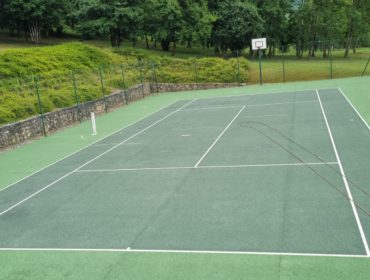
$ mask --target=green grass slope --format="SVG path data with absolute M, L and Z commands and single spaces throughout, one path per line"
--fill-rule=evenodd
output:
M 225 82 L 229 83 L 239 81 L 248 82 L 248 63 L 245 59 L 241 59 L 239 70 L 237 60 L 233 59 L 226 60 L 221 58 L 181 59 L 157 55 L 150 52 L 137 50 L 131 48 L 114 50 L 104 49 L 81 43 L 69 43 L 59 45 L 35 48 L 15 49 L 7 50 L 0 53 L 0 105 L 0 125 L 24 119 L 39 114 L 39 109 L 36 88 L 40 93 L 43 111 L 48 112 L 73 105 L 77 102 L 74 88 L 76 84 L 78 98 L 81 103 L 100 98 L 105 94 L 140 83 L 142 77 L 144 82 L 154 81 L 154 75 L 158 82 L 183 83 L 202 82 Z M 103 79 L 104 91 L 101 83 Z

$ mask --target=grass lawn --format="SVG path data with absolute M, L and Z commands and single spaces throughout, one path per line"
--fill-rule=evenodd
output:
M 286 56 L 285 61 L 285 73 L 286 81 L 322 80 L 323 79 L 330 79 L 330 59 L 323 59 L 321 53 L 318 53 L 316 58 L 309 59 L 305 57 L 298 59 L 291 53 Z M 363 49 L 358 49 L 356 54 L 352 54 L 347 58 L 343 58 L 343 50 L 333 52 L 333 78 L 353 77 L 361 75 L 365 67 L 367 61 L 370 56 L 370 48 L 361 48 Z M 274 59 L 263 59 L 262 63 L 263 75 L 263 83 L 270 83 L 283 82 L 283 58 L 281 55 L 277 55 Z M 250 59 L 250 64 L 251 68 L 250 75 L 250 84 L 259 83 L 259 64 L 258 59 Z M 370 71 L 369 66 L 365 74 L 369 75 Z

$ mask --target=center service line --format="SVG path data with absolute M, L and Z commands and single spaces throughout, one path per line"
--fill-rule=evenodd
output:
M 213 143 L 203 155 L 195 165 L 194 168 L 197 168 L 202 161 L 216 144 L 219 140 L 224 134 L 227 130 L 241 113 L 246 107 L 245 105 L 244 105 L 235 116 L 231 121 L 225 128 Z

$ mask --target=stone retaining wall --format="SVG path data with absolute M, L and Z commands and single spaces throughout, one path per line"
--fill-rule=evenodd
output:
M 49 134 L 59 129 L 90 118 L 90 112 L 95 112 L 95 114 L 103 114 L 105 110 L 110 111 L 118 107 L 124 106 L 128 103 L 138 100 L 155 92 L 170 92 L 220 88 L 235 87 L 239 84 L 211 83 L 213 84 L 178 84 L 161 83 L 157 84 L 150 84 L 138 85 L 123 91 L 117 91 L 108 96 L 104 99 L 100 99 L 81 104 L 78 106 L 74 106 L 57 110 L 44 115 L 45 132 Z M 0 151 L 10 147 L 19 145 L 44 135 L 44 131 L 41 117 L 37 116 L 29 119 L 10 124 L 0 127 Z

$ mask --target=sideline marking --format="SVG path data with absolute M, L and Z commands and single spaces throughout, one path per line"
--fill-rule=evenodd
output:
M 368 129 L 370 130 L 370 126 L 369 125 L 359 112 L 354 106 L 352 103 L 344 93 L 341 89 L 342 88 L 338 88 L 338 89 L 343 96 L 349 104 L 359 117 Z
M 337 149 L 333 136 L 331 131 L 323 105 L 318 90 L 316 90 L 316 92 L 324 119 L 331 142 L 334 151 L 340 170 L 345 187 L 349 198 L 352 209 L 361 237 L 367 256 L 370 257 L 370 251 L 366 238 L 357 210 L 357 209 L 354 203 L 352 194 L 349 186 L 347 180 Z
M 244 105 L 235 116 L 231 121 L 225 128 L 213 143 L 203 155 L 198 161 L 195 165 L 194 168 L 197 168 L 198 166 L 201 162 L 215 145 L 224 134 L 227 130 L 241 113 L 246 107 L 245 105 Z
M 264 252 L 242 251 L 229 251 L 195 250 L 174 250 L 138 249 L 134 249 L 129 247 L 125 249 L 100 249 L 66 248 L 0 248 L 0 251 L 25 251 L 48 252 L 100 252 L 123 253 L 165 253 L 188 254 L 209 254 L 232 255 L 254 255 L 277 256 L 287 256 L 310 257 L 324 257 L 347 258 L 362 258 L 369 259 L 370 256 L 364 255 L 338 254 L 304 253 L 275 252 Z
M 319 162 L 315 163 L 315 162 L 310 163 L 307 162 L 303 163 L 291 163 L 269 164 L 259 164 L 237 165 L 209 166 L 187 167 L 159 167 L 137 168 L 133 168 L 111 169 L 99 169 L 95 170 L 91 169 L 87 170 L 88 169 L 81 169 L 75 172 L 81 173 L 106 172 L 134 171 L 138 171 L 161 170 L 170 170 L 193 169 L 206 169 L 229 168 L 237 168 L 260 167 L 274 167 L 295 166 L 318 165 L 338 165 L 338 163 L 336 162 Z
M 173 115 L 183 108 L 189 105 L 197 100 L 198 99 L 193 99 L 193 100 L 187 103 L 181 107 L 174 111 L 168 114 L 164 117 L 155 122 L 143 129 L 122 141 L 122 142 L 116 145 L 83 164 L 75 169 L 56 180 L 49 184 L 43 188 L 30 195 L 24 199 L 13 205 L 7 209 L 1 212 L 0 211 L 0 216 L 8 212 L 23 203 L 40 193 L 45 190 L 54 185 L 58 182 L 62 180 L 87 165 L 106 154 L 110 152 L 122 144 L 128 141 L 141 134 L 152 127 Z
M 84 147 L 79 149 L 72 153 L 58 160 L 47 165 L 22 178 L 1 189 L 0 188 L 0 192 L 1 192 L 24 180 L 25 180 L 34 175 L 70 157 L 94 145 L 103 140 L 108 138 L 113 135 L 132 126 L 149 117 L 173 105 L 182 100 L 178 100 L 161 108 L 147 115 L 146 115 L 138 120 L 119 129 L 111 133 L 106 136 L 91 143 Z

